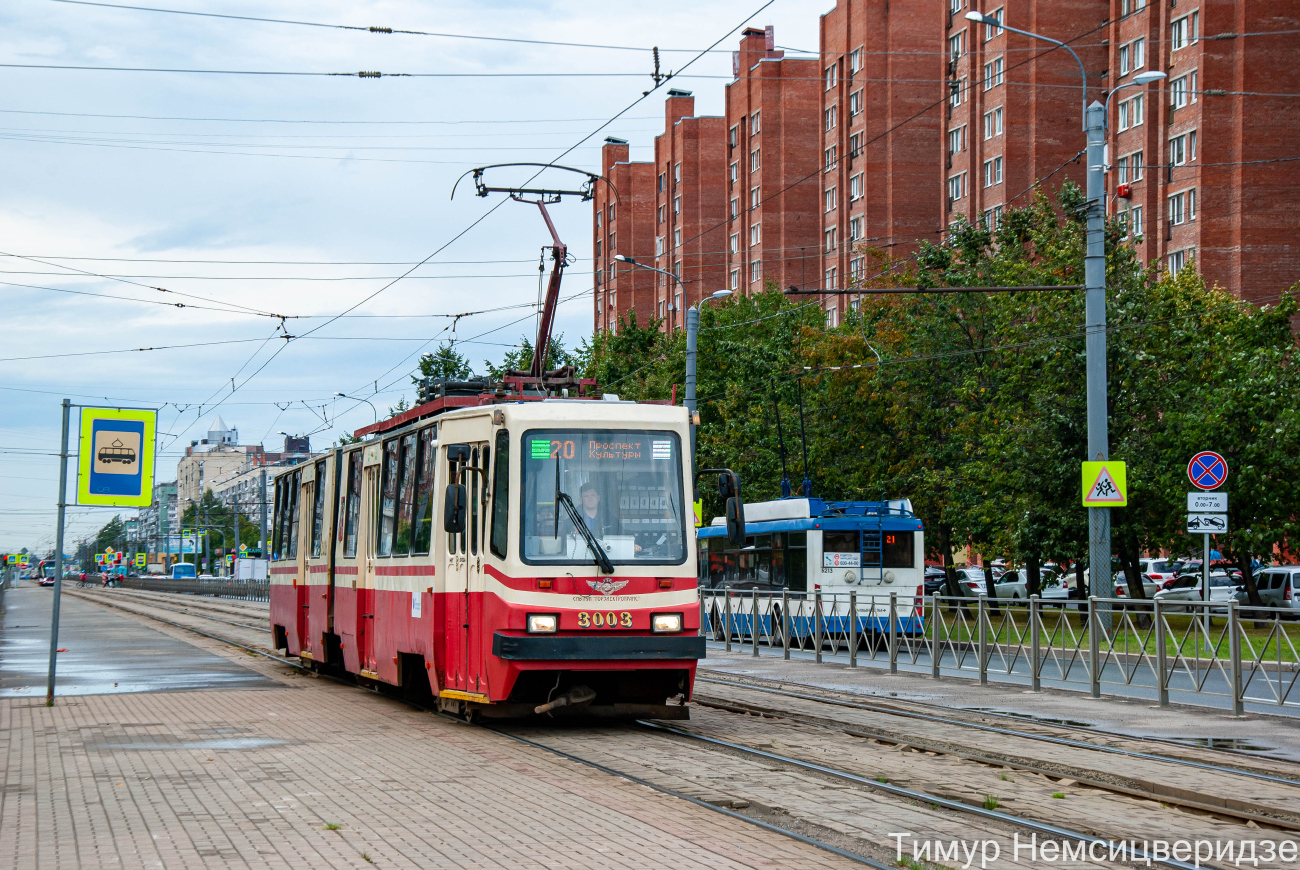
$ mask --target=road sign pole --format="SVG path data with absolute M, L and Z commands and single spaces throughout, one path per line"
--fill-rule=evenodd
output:
M 55 579 L 53 595 L 46 706 L 53 706 L 54 700 L 61 592 L 63 573 L 63 558 L 65 522 L 68 446 L 69 435 L 70 402 L 67 398 L 62 401 L 62 425 L 57 513 L 55 561 Z
M 1209 575 L 1210 577 L 1211 535 L 1207 532 L 1203 537 L 1203 559 L 1201 596 L 1203 604 L 1203 622 L 1205 637 L 1206 652 L 1211 652 L 1210 625 L 1210 610 L 1208 606 L 1210 590 Z

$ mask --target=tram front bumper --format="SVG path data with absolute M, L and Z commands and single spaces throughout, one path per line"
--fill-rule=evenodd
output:
M 492 654 L 502 659 L 520 661 L 662 660 L 704 660 L 706 653 L 705 637 L 692 635 L 664 636 L 628 636 L 606 635 L 560 636 L 553 635 L 537 636 L 504 634 L 498 631 L 493 637 Z

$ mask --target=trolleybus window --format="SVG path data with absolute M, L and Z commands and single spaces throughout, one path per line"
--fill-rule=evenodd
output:
M 358 532 L 363 471 L 363 455 L 361 450 L 356 450 L 348 455 L 346 486 L 340 486 L 346 500 L 343 511 L 344 521 L 342 530 L 343 538 L 343 554 L 345 558 L 355 558 L 357 554 Z
M 509 431 L 502 429 L 496 434 L 496 465 L 494 471 L 491 546 L 492 553 L 501 558 L 506 558 L 508 541 L 509 495 Z
M 882 566 L 888 568 L 914 568 L 914 532 L 885 530 L 881 533 L 882 547 Z
M 785 587 L 793 591 L 803 591 L 807 589 L 806 566 L 806 532 L 777 532 L 747 537 L 744 548 L 737 549 L 729 548 L 726 539 L 720 536 L 699 538 L 699 555 L 698 578 L 702 586 L 749 588 Z
M 381 489 L 377 555 L 382 557 L 391 556 L 393 549 L 397 509 L 398 461 L 399 443 L 396 438 L 384 443 L 384 448 Z
M 314 488 L 313 523 L 311 554 L 312 558 L 319 558 L 321 554 L 324 523 L 326 482 L 326 462 L 322 460 L 316 463 Z
M 432 502 L 434 467 L 434 458 L 436 454 L 436 426 L 429 426 L 419 432 L 419 452 L 417 462 L 414 525 L 411 554 L 426 554 L 430 552 L 432 525 Z
M 590 564 L 594 559 L 585 534 L 575 526 L 575 515 L 614 564 L 646 563 L 679 564 L 685 561 L 685 533 L 680 439 L 671 431 L 587 430 L 527 431 L 523 436 L 523 502 L 521 518 L 522 558 L 529 563 Z

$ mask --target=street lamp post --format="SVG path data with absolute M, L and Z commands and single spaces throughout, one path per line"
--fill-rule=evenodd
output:
M 363 398 L 349 396 L 341 392 L 335 392 L 335 396 L 366 403 L 371 407 L 374 414 L 374 422 L 378 423 L 378 413 L 376 408 L 370 400 Z
M 1094 100 L 1090 105 L 1087 99 L 1088 86 L 1085 68 L 1076 52 L 1066 43 L 1032 32 L 1015 28 L 976 11 L 970 11 L 964 16 L 970 21 L 1003 29 L 1065 48 L 1077 62 L 1081 76 L 1083 128 L 1086 133 L 1086 185 L 1087 207 L 1085 268 L 1085 296 L 1087 460 L 1102 461 L 1108 459 L 1108 419 L 1107 398 L 1104 194 L 1106 106 Z M 1090 594 L 1102 598 L 1113 597 L 1113 579 L 1110 572 L 1111 544 L 1109 507 L 1089 507 L 1089 552 Z M 1147 74 L 1135 78 L 1131 84 L 1144 84 L 1164 76 Z

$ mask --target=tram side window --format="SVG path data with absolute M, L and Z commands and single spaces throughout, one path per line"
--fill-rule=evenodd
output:
M 284 478 L 279 478 L 275 480 L 272 521 L 272 537 L 271 556 L 272 560 L 280 560 L 283 542 L 282 518 L 283 512 Z
M 490 548 L 492 553 L 501 558 L 506 558 L 508 541 L 509 497 L 509 432 L 503 428 L 496 433 L 496 463 L 494 471 L 491 541 Z
M 466 474 L 466 481 L 469 506 L 469 528 L 468 533 L 470 550 L 471 554 L 478 554 L 478 535 L 480 511 L 480 489 L 482 481 L 480 474 L 472 471 Z M 471 468 L 479 468 L 480 456 L 479 448 L 475 447 L 472 452 L 471 459 Z
M 381 557 L 390 556 L 393 551 L 397 506 L 397 489 L 399 440 L 393 439 L 384 444 L 384 451 L 381 489 L 377 555 Z
M 311 552 L 312 558 L 319 558 L 321 554 L 324 528 L 326 480 L 326 462 L 322 460 L 316 463 L 314 488 L 313 525 Z
M 432 505 L 434 466 L 434 458 L 436 454 L 436 426 L 429 426 L 418 433 L 418 452 L 415 491 L 415 505 L 411 554 L 428 554 L 430 550 L 432 525 Z
M 448 554 L 460 554 L 465 552 L 465 533 L 448 533 Z M 460 474 L 460 462 L 448 458 L 448 484 L 456 484 L 465 483 Z
M 358 532 L 363 471 L 363 455 L 361 450 L 355 450 L 348 456 L 348 463 L 346 493 L 346 503 L 344 511 L 343 536 L 343 553 L 345 558 L 355 558 L 357 554 Z
M 298 554 L 298 545 L 300 518 L 300 503 L 301 469 L 293 473 L 287 494 L 288 503 L 286 512 L 290 515 L 288 541 L 286 558 L 296 559 Z
M 416 470 L 416 434 L 412 433 L 400 438 L 400 480 L 398 488 L 396 530 L 392 551 L 393 556 L 405 556 L 409 554 L 411 547 L 414 487 Z
M 887 530 L 882 533 L 882 566 L 889 568 L 914 568 L 914 531 L 891 531 Z
M 489 520 L 489 509 L 490 491 L 489 482 L 491 447 L 483 446 L 480 466 L 481 474 L 476 475 L 479 479 L 478 485 L 479 489 L 480 521 L 477 534 L 478 548 L 486 551 Z

